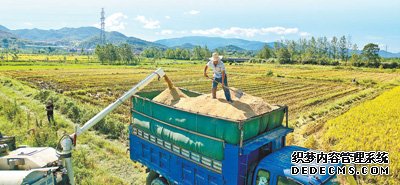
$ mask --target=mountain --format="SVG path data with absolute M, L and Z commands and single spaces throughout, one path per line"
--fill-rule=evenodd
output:
M 228 52 L 243 52 L 247 51 L 247 50 L 234 45 L 227 45 L 229 46 L 220 47 L 215 49 L 222 50 Z
M 0 39 L 4 39 L 15 38 L 17 37 L 13 34 L 6 31 L 0 30 Z
M 33 48 L 56 47 L 68 49 L 69 48 L 77 48 L 94 49 L 100 42 L 100 29 L 93 27 L 65 28 L 47 30 L 34 28 L 35 29 L 21 29 L 13 30 L 1 25 L 0 26 L 0 40 L 7 39 L 15 39 L 13 42 L 18 44 L 20 48 L 24 48 L 28 47 Z M 229 52 L 234 52 L 257 51 L 267 45 L 272 48 L 274 44 L 274 42 L 267 43 L 258 41 L 252 41 L 234 38 L 209 37 L 201 36 L 192 36 L 159 40 L 154 42 L 150 42 L 139 38 L 127 36 L 119 32 L 114 31 L 110 32 L 106 32 L 106 43 L 119 44 L 126 43 L 132 45 L 137 50 L 142 50 L 149 47 L 155 47 L 163 49 L 170 48 L 192 49 L 196 46 L 206 46 L 212 50 L 217 49 Z M 386 58 L 400 58 L 400 53 L 393 53 L 382 50 L 379 53 L 380 56 Z
M 35 41 L 53 42 L 62 41 L 79 41 L 92 37 L 97 33 L 97 36 L 100 32 L 99 28 L 92 27 L 81 27 L 79 28 L 63 28 L 56 30 L 52 29 L 48 30 L 37 29 L 37 28 L 32 29 L 28 29 L 10 30 L 11 33 L 13 33 L 23 39 Z
M 9 29 L 1 25 L 0 26 L 0 31 L 3 31 L 8 32 L 9 30 Z
M 7 28 L 1 25 L 0 26 L 0 39 L 11 38 L 16 38 L 17 36 L 9 32 L 11 31 Z
M 384 58 L 400 58 L 400 53 L 393 53 L 382 50 L 380 50 L 379 53 L 380 56 Z
M 112 32 L 106 32 L 106 41 L 107 43 L 118 44 L 126 43 L 138 48 L 155 47 L 162 48 L 166 48 L 166 46 L 160 44 L 147 41 L 134 37 L 128 37 L 123 34 L 119 32 L 114 31 Z M 77 45 L 77 47 L 82 48 L 94 48 L 100 41 L 99 32 L 97 32 L 97 34 L 81 42 Z
M 164 39 L 155 41 L 155 43 L 157 43 L 170 47 L 175 47 L 180 46 L 184 44 L 190 44 L 200 46 L 206 46 L 210 49 L 213 50 L 220 47 L 223 47 L 231 45 L 248 50 L 259 50 L 264 47 L 265 43 L 271 47 L 273 46 L 273 43 L 268 43 L 257 41 L 251 41 L 242 39 L 232 38 L 211 37 L 199 36 L 189 36 L 187 37 Z
M 378 53 L 380 57 L 385 58 L 400 58 L 400 53 L 396 53 L 388 52 L 384 50 L 380 50 Z M 357 50 L 356 53 L 361 55 L 362 54 L 362 50 Z M 354 50 L 349 50 L 349 55 L 351 56 Z
M 197 46 L 189 43 L 185 43 L 185 44 L 177 46 L 170 47 L 173 49 L 179 48 L 182 49 L 192 49 Z
M 41 43 L 39 45 L 43 45 L 43 43 L 47 43 L 48 45 L 55 46 L 65 47 L 94 48 L 100 41 L 99 37 L 100 33 L 100 29 L 93 27 L 66 28 L 45 30 L 36 28 L 32 29 L 23 29 L 11 30 L 5 27 L 0 25 L 0 38 L 4 37 L 5 38 L 12 36 L 17 37 L 22 41 L 27 42 L 34 47 L 36 44 L 34 43 Z M 131 45 L 136 48 L 156 47 L 163 48 L 167 48 L 160 44 L 154 43 L 137 38 L 133 37 L 129 37 L 121 33 L 113 31 L 114 32 L 106 32 L 106 42 L 109 43 L 118 44 L 127 43 Z

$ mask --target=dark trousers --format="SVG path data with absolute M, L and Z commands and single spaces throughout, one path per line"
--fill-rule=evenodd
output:
M 53 123 L 55 126 L 54 114 L 52 113 L 47 113 L 47 116 L 49 123 Z
M 228 88 L 225 88 L 228 87 L 228 83 L 227 76 L 225 73 L 224 84 L 226 87 L 223 87 L 224 93 L 225 96 L 227 101 L 232 101 L 230 91 Z M 220 78 L 214 78 L 215 81 L 212 82 L 212 88 L 217 88 L 218 84 L 217 82 L 222 83 L 222 77 Z

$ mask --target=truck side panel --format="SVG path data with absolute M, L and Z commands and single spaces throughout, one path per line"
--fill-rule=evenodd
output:
M 182 156 L 177 155 L 169 151 L 150 141 L 144 139 L 130 133 L 130 156 L 133 161 L 139 162 L 146 166 L 150 169 L 160 174 L 170 181 L 176 184 L 185 184 L 189 185 L 196 184 L 205 184 L 210 185 L 225 184 L 223 180 L 222 174 L 212 171 L 186 159 Z

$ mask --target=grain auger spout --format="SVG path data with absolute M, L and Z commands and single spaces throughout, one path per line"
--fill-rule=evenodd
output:
M 165 73 L 163 69 L 159 68 L 137 84 L 114 102 L 101 111 L 88 121 L 81 127 L 77 126 L 75 128 L 75 132 L 71 135 L 65 135 L 60 139 L 60 143 L 62 150 L 59 154 L 62 158 L 65 166 L 67 170 L 69 181 L 71 185 L 74 185 L 74 175 L 72 165 L 72 150 L 76 143 L 77 137 L 95 125 L 107 115 L 119 106 L 133 95 L 142 89 L 146 86 L 152 81 L 157 78 L 159 79 L 163 77 L 166 77 Z

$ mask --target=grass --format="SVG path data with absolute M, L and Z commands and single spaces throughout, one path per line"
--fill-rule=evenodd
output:
M 15 135 L 17 139 L 17 145 L 42 146 L 56 147 L 58 140 L 63 133 L 72 133 L 74 122 L 66 116 L 69 114 L 62 114 L 59 106 L 55 113 L 56 126 L 52 126 L 48 124 L 45 116 L 44 105 L 41 101 L 32 97 L 44 96 L 42 92 L 27 86 L 15 80 L 4 77 L 0 77 L 0 113 L 0 121 L 3 121 L 0 125 L 0 130 L 2 130 L 4 135 Z M 76 180 L 78 184 L 144 184 L 144 170 L 141 165 L 133 162 L 129 159 L 126 153 L 126 147 L 116 140 L 110 140 L 102 136 L 95 132 L 84 133 L 79 139 L 77 147 L 73 154 L 73 163 L 76 176 Z M 59 95 L 52 98 L 62 100 L 69 98 Z M 118 173 L 123 171 L 125 173 Z

